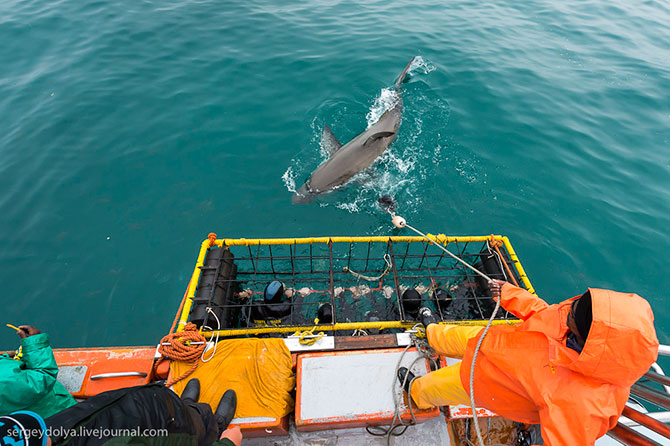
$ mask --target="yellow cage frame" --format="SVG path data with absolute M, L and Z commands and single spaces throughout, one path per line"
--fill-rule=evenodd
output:
M 425 242 L 424 238 L 417 236 L 384 236 L 362 237 L 312 237 L 304 238 L 236 239 L 217 239 L 213 233 L 202 242 L 196 265 L 189 283 L 176 332 L 182 331 L 188 320 L 204 260 L 209 248 L 215 246 L 243 246 L 274 245 L 358 243 Z M 287 327 L 277 326 L 207 331 L 202 332 L 205 337 L 224 337 L 262 334 L 267 333 L 290 333 L 307 330 L 324 331 L 368 329 L 410 328 L 415 324 L 399 321 L 379 321 L 375 322 L 356 322 L 327 324 L 299 327 L 293 326 Z M 502 241 L 509 255 L 515 269 L 523 283 L 529 292 L 536 294 L 532 285 L 508 238 L 500 235 L 474 236 L 447 236 L 443 234 L 426 234 L 435 243 L 439 243 L 446 247 L 449 243 L 458 242 L 482 242 L 496 240 Z M 469 320 L 464 321 L 450 321 L 451 324 L 464 325 L 486 325 L 486 320 Z M 492 324 L 504 324 L 515 322 L 512 320 L 494 320 Z

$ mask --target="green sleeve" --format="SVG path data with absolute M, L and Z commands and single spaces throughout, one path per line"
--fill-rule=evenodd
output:
M 225 438 L 217 441 L 212 444 L 214 446 L 235 446 L 235 444 L 230 440 L 226 438 Z
M 3 360 L 4 364 L 0 374 L 0 394 L 4 403 L 9 407 L 28 407 L 43 397 L 51 391 L 56 381 L 58 369 L 54 355 L 49 343 L 48 334 L 38 334 L 22 339 L 22 348 L 23 356 L 20 361 L 11 360 L 12 364 L 6 362 L 10 360 Z
M 27 369 L 36 370 L 40 370 L 56 378 L 58 371 L 58 367 L 51 347 L 50 346 L 48 334 L 43 333 L 31 336 L 22 339 L 22 359 Z

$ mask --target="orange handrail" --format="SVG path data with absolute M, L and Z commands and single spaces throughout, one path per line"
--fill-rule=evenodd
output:
M 648 415 L 638 411 L 628 406 L 626 406 L 623 411 L 622 415 L 655 432 L 667 438 L 670 438 L 670 426 L 667 425 L 653 418 Z
M 608 435 L 628 446 L 662 446 L 661 444 L 644 436 L 631 428 L 619 423 L 612 429 L 608 433 Z

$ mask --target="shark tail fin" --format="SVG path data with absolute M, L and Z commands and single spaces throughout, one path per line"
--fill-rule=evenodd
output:
M 400 88 L 405 79 L 410 67 L 414 61 L 416 57 L 413 57 L 406 66 L 399 76 L 395 84 L 395 88 L 396 90 Z

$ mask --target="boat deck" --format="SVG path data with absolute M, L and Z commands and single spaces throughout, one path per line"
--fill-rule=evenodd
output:
M 288 436 L 268 438 L 245 438 L 244 446 L 266 446 L 270 443 L 274 446 L 380 446 L 387 444 L 385 437 L 372 436 L 363 428 L 332 429 L 315 432 L 301 432 L 295 429 L 295 425 L 291 423 Z M 403 435 L 391 438 L 390 445 L 401 446 L 434 445 L 441 445 L 448 446 L 452 445 L 447 428 L 447 423 L 443 417 L 438 417 L 418 425 L 408 427 Z
M 386 437 L 370 435 L 365 426 L 389 426 L 395 405 L 392 395 L 403 397 L 399 388 L 393 388 L 399 352 L 418 344 L 416 313 L 419 304 L 430 307 L 441 320 L 448 323 L 485 325 L 494 306 L 487 283 L 431 245 L 439 243 L 473 266 L 493 277 L 513 282 L 533 293 L 533 288 L 507 237 L 497 236 L 448 237 L 443 235 L 430 236 L 432 243 L 418 237 L 331 237 L 296 239 L 218 239 L 213 233 L 201 246 L 195 268 L 173 326 L 178 335 L 188 323 L 194 323 L 206 340 L 208 352 L 216 342 L 268 337 L 282 338 L 292 358 L 286 369 L 297 378 L 295 410 L 276 419 L 261 413 L 252 418 L 237 418 L 232 422 L 241 426 L 245 436 L 245 445 L 387 445 Z M 168 378 L 168 360 L 153 368 L 157 352 L 153 347 L 127 349 L 85 349 L 56 352 L 62 379 L 75 396 L 86 398 L 103 391 Z M 403 435 L 390 438 L 390 445 L 446 445 L 462 443 L 471 421 L 445 418 L 444 408 L 417 416 L 418 425 L 408 427 Z M 619 422 L 657 442 L 640 444 L 670 444 L 670 440 L 622 417 Z M 282 282 L 281 300 L 268 302 L 264 290 L 272 280 Z M 512 423 L 499 417 L 480 416 L 480 426 L 488 433 L 487 424 Z M 514 324 L 513 317 L 502 310 L 493 324 Z M 418 302 L 407 302 L 402 294 L 412 288 L 419 294 Z M 605 436 L 595 443 L 599 446 L 627 444 Z M 423 370 L 413 370 L 418 376 L 428 372 L 431 365 L 421 356 Z M 516 441 L 509 436 L 503 440 L 492 438 L 492 443 L 515 445 Z M 652 415 L 667 424 L 667 412 L 657 412 Z M 407 403 L 400 401 L 401 415 L 407 421 Z M 670 401 L 666 392 L 655 401 Z M 325 307 L 330 317 L 322 317 Z

